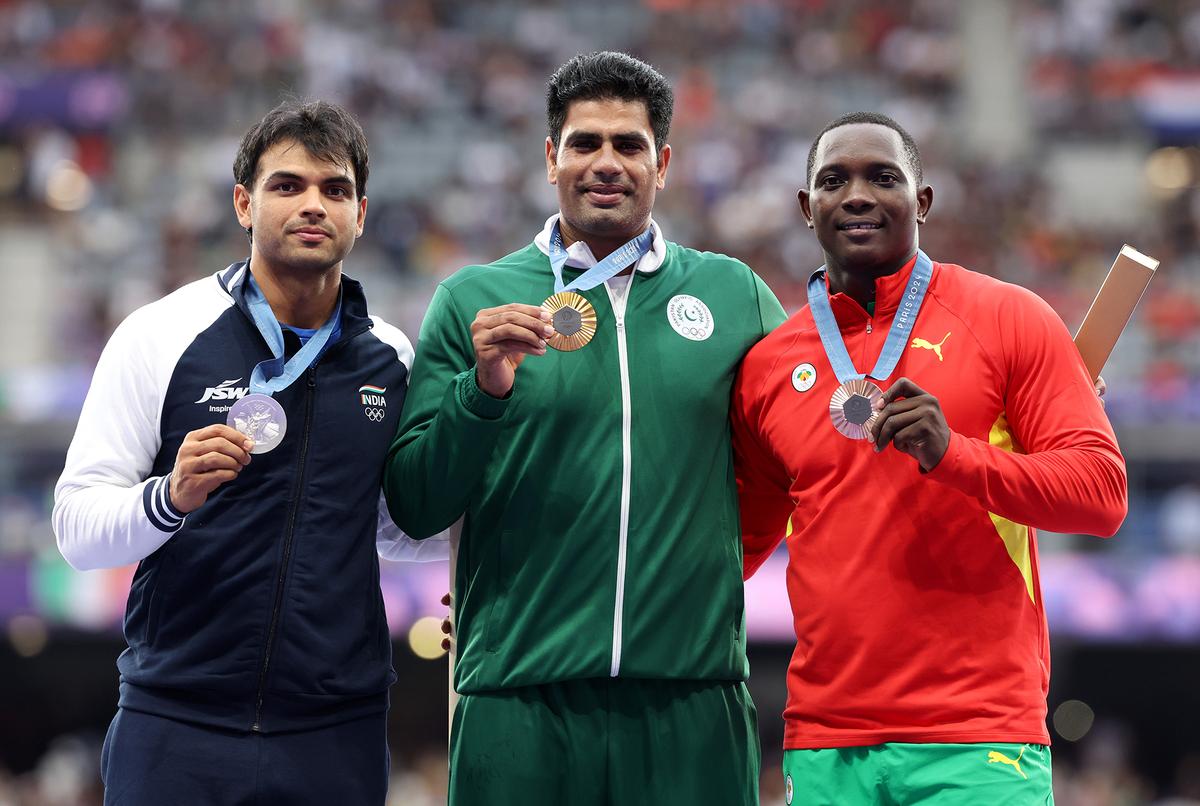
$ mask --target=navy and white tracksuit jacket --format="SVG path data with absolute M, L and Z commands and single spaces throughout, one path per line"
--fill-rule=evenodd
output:
M 342 276 L 341 336 L 295 383 L 273 396 L 287 412 L 287 434 L 275 450 L 254 456 L 236 479 L 217 488 L 202 506 L 184 517 L 169 502 L 169 476 L 186 433 L 225 420 L 231 403 L 247 393 L 253 366 L 273 356 L 248 312 L 244 297 L 249 262 L 241 262 L 135 311 L 118 327 L 101 355 L 55 494 L 53 522 L 60 550 L 72 567 L 89 569 L 137 563 L 123 627 L 128 646 L 119 659 L 121 707 L 218 727 L 267 733 L 313 728 L 384 711 L 394 674 L 379 578 L 378 553 L 390 559 L 442 559 L 446 544 L 411 541 L 392 524 L 380 495 L 382 468 L 404 399 L 414 349 L 402 332 L 368 313 L 361 285 Z

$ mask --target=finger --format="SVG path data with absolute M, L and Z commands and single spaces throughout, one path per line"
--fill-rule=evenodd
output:
M 477 345 L 484 346 L 502 341 L 521 341 L 534 345 L 544 344 L 545 334 L 542 328 L 531 329 L 514 323 L 505 323 L 492 328 L 487 328 L 479 331 L 474 337 Z
M 242 465 L 248 464 L 251 458 L 250 450 L 242 446 L 248 439 L 234 430 L 239 439 L 235 442 L 220 436 L 207 439 L 194 443 L 187 448 L 187 452 L 194 456 L 202 456 L 208 454 L 222 454 L 230 457 Z
M 485 353 L 489 353 L 494 352 L 503 355 L 520 354 L 539 355 L 543 355 L 548 351 L 544 342 L 539 346 L 517 341 L 505 341 L 499 343 L 490 345 L 481 353 L 481 357 L 486 357 Z
M 510 303 L 505 305 L 478 310 L 476 318 L 477 320 L 498 315 L 509 312 L 519 313 L 545 322 L 552 321 L 549 312 L 539 306 L 516 303 Z
M 893 416 L 914 410 L 923 406 L 923 401 L 919 398 L 905 398 L 886 405 L 879 401 L 875 402 L 876 412 L 873 422 L 872 420 L 869 425 L 873 440 L 877 441 L 880 434 L 880 428 L 887 419 Z
M 244 467 L 243 463 L 231 456 L 221 453 L 210 452 L 190 459 L 183 463 L 184 473 L 190 475 L 198 475 L 219 470 L 228 470 L 237 473 Z
M 215 470 L 193 477 L 192 481 L 198 489 L 206 494 L 210 493 L 223 484 L 233 480 L 238 477 L 238 471 L 222 469 L 220 470 Z
M 451 602 L 451 595 L 448 591 L 441 599 L 441 604 L 446 606 L 450 606 Z
M 189 433 L 185 436 L 185 444 L 189 442 L 203 442 L 215 438 L 225 439 L 232 444 L 241 446 L 248 450 L 253 444 L 252 440 L 226 424 L 213 424 Z
M 1107 391 L 1107 386 L 1102 376 L 1099 376 L 1095 382 L 1095 389 L 1098 396 L 1103 398 Z
M 906 377 L 900 377 L 884 394 L 884 400 L 885 404 L 889 404 L 898 398 L 909 398 L 928 394 L 910 379 Z
M 527 328 L 536 333 L 552 333 L 553 329 L 550 322 L 538 316 L 533 316 L 517 311 L 505 311 L 477 319 L 477 323 L 480 328 L 490 329 L 509 324 Z M 549 313 L 539 308 L 540 313 L 550 317 Z
M 924 416 L 924 412 L 920 410 L 911 410 L 892 414 L 877 425 L 878 430 L 875 445 L 876 452 L 882 451 L 889 443 L 893 442 L 898 432 L 922 420 Z
M 449 635 L 453 634 L 453 629 L 452 622 L 448 619 L 442 620 L 441 630 L 444 634 Z

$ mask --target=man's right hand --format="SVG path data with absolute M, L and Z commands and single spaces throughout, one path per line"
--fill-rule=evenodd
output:
M 179 512 L 186 514 L 200 507 L 218 486 L 235 478 L 251 459 L 250 451 L 254 442 L 228 425 L 215 424 L 188 433 L 179 449 L 171 478 L 169 491 L 171 503 Z
M 544 355 L 546 351 L 546 338 L 554 333 L 551 315 L 539 306 L 511 303 L 502 306 L 480 310 L 471 326 L 472 339 L 476 357 L 476 378 L 479 388 L 492 397 L 505 398 L 514 386 L 516 370 L 526 355 Z

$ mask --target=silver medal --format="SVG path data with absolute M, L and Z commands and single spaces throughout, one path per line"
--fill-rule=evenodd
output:
M 286 415 L 282 407 L 272 397 L 261 394 L 249 394 L 234 403 L 228 413 L 227 424 L 255 442 L 250 454 L 260 454 L 268 452 L 278 446 L 286 434 L 287 422 Z

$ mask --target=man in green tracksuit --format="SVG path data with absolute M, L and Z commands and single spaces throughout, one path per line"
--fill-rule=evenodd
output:
M 731 385 L 746 350 L 785 318 L 781 306 L 762 281 L 738 260 L 669 243 L 650 216 L 656 191 L 664 187 L 671 151 L 666 142 L 673 101 L 666 79 L 647 65 L 619 52 L 575 57 L 556 72 L 548 86 L 547 172 L 561 208 L 530 245 L 489 265 L 466 267 L 438 286 L 423 324 L 406 404 L 384 479 L 392 518 L 413 538 L 431 536 L 461 519 L 455 605 L 458 648 L 455 687 L 461 695 L 451 728 L 450 801 L 455 806 L 525 804 L 701 804 L 756 805 L 759 756 L 754 709 L 747 692 L 739 524 L 728 420 Z

